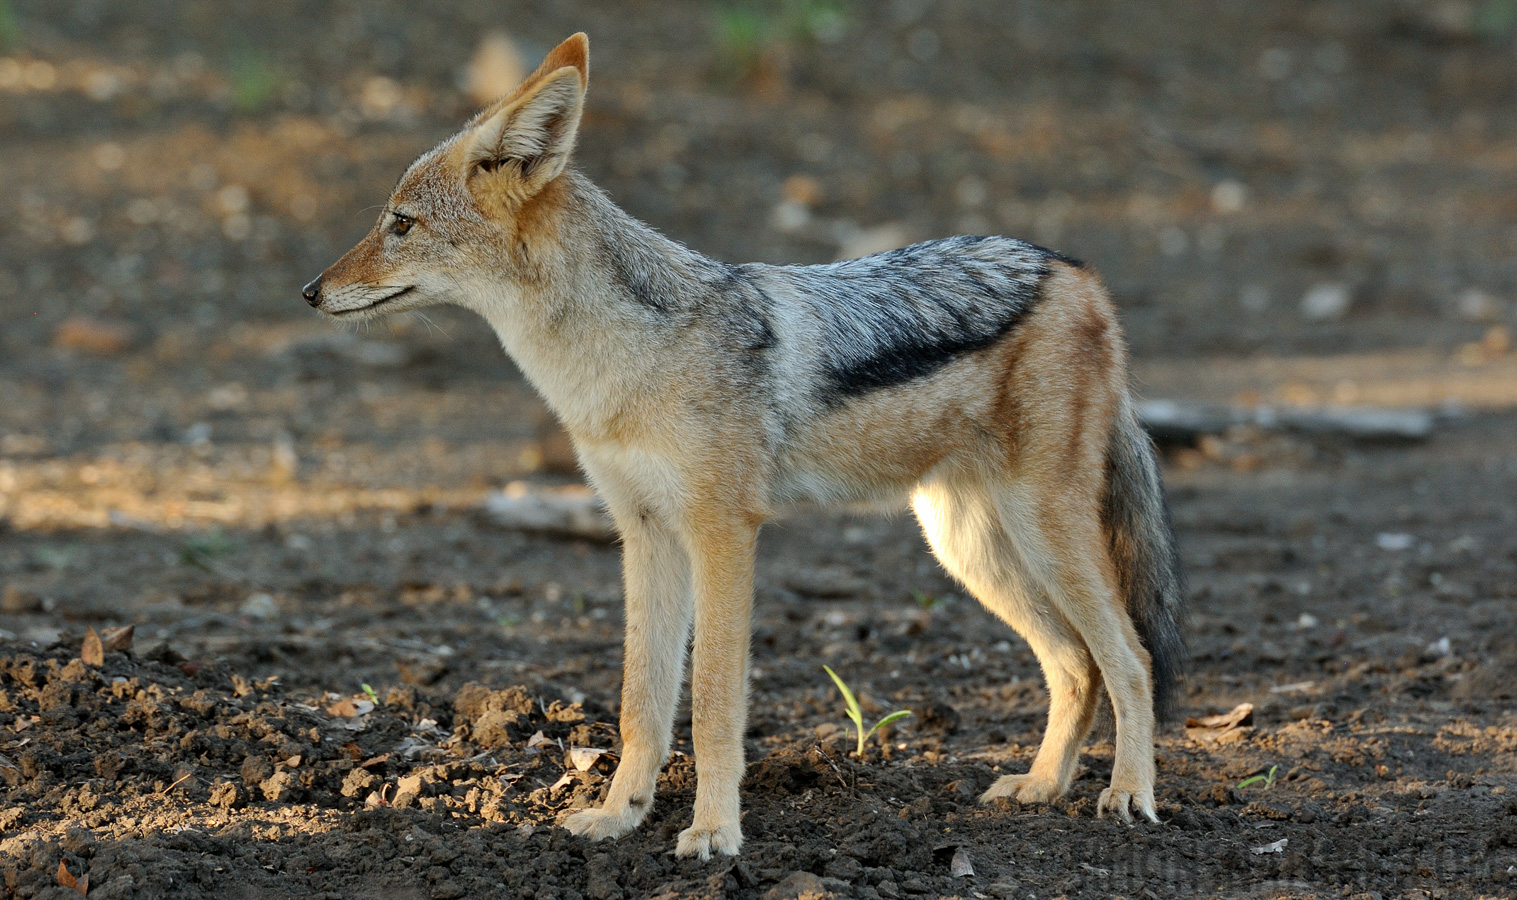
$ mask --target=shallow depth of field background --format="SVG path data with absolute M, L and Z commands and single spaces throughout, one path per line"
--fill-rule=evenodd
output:
M 1503 896 L 1517 889 L 1513 618 L 1517 593 L 1517 4 L 1510 0 L 1339 2 L 948 2 L 944 0 L 617 3 L 0 0 L 0 871 L 7 896 L 76 896 L 84 872 L 90 896 L 743 896 Z M 1169 726 L 1160 743 L 1161 826 L 1128 829 L 1092 818 L 1112 748 L 1093 744 L 1070 798 L 1047 809 L 975 806 L 999 771 L 1024 770 L 1040 738 L 1045 698 L 1032 654 L 939 571 L 908 519 L 804 511 L 767 531 L 758 592 L 745 857 L 701 865 L 667 855 L 693 796 L 693 765 L 677 755 L 650 823 L 625 842 L 592 847 L 550 827 L 564 810 L 596 801 L 614 756 L 576 768 L 569 747 L 614 749 L 622 622 L 616 546 L 502 527 L 486 510 L 496 492 L 560 489 L 577 481 L 564 439 L 480 319 L 446 308 L 351 331 L 319 319 L 297 290 L 363 235 L 400 171 L 575 30 L 591 36 L 591 81 L 576 163 L 630 212 L 696 249 L 728 261 L 824 262 L 962 232 L 1019 236 L 1086 260 L 1111 284 L 1130 335 L 1138 392 L 1214 423 L 1165 441 L 1166 474 L 1191 585 L 1193 668 L 1182 715 L 1199 718 L 1253 703 L 1252 718 L 1233 728 Z M 915 713 L 856 761 L 824 662 L 844 675 L 876 717 L 899 707 Z M 1410 439 L 1357 438 L 1332 424 L 1343 409 L 1426 413 L 1427 432 Z M 86 663 L 83 640 L 129 625 L 133 639 Z M 686 710 L 675 746 L 690 752 Z M 952 875 L 960 849 L 976 872 Z

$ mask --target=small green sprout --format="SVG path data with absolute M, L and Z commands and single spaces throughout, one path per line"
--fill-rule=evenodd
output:
M 750 6 L 732 6 L 717 10 L 715 17 L 716 41 L 724 77 L 735 80 L 751 74 L 761 67 L 766 45 L 770 40 L 774 27 L 766 14 Z
M 21 43 L 21 31 L 10 0 L 0 0 L 0 50 L 9 50 L 19 47 Z
M 71 545 L 42 545 L 33 551 L 33 561 L 40 566 L 56 570 L 62 570 L 67 568 L 75 555 L 77 548 Z
M 233 102 L 237 110 L 244 113 L 259 113 L 270 105 L 286 80 L 285 75 L 274 60 L 266 53 L 246 48 L 239 48 L 231 54 L 228 74 L 231 85 Z
M 1267 790 L 1271 788 L 1276 780 L 1276 775 L 1279 765 L 1273 765 L 1266 774 L 1255 775 L 1240 782 L 1237 786 L 1240 790 L 1255 784 L 1262 784 L 1263 789 Z
M 1487 40 L 1495 41 L 1510 37 L 1517 29 L 1517 0 L 1486 0 L 1475 12 L 1472 23 L 1473 29 L 1478 36 Z
M 856 754 L 861 760 L 864 756 L 865 743 L 870 736 L 880 729 L 912 714 L 910 710 L 901 710 L 890 713 L 881 719 L 865 732 L 863 713 L 856 696 L 842 679 L 829 666 L 822 666 L 841 692 L 847 706 L 847 714 L 856 726 L 857 740 Z
M 914 600 L 921 609 L 929 611 L 943 603 L 942 599 L 919 589 L 912 589 L 910 593 Z
M 237 549 L 237 543 L 226 535 L 218 526 L 205 533 L 187 538 L 182 544 L 180 550 L 180 558 L 182 563 L 211 571 L 215 571 L 214 560 L 218 557 L 223 556 Z
M 761 76 L 765 69 L 781 63 L 799 45 L 837 42 L 854 21 L 850 4 L 839 0 L 787 0 L 760 2 L 753 0 L 730 0 L 714 9 L 712 20 L 721 76 L 731 81 Z
M 373 687 L 367 683 L 361 683 L 360 686 L 362 691 L 369 700 L 376 705 L 380 705 L 380 699 L 377 693 Z

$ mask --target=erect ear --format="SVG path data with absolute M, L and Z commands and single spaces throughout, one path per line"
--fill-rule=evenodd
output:
M 588 74 L 588 41 L 582 32 L 569 38 L 548 54 L 541 66 L 510 95 L 485 114 L 465 139 L 466 169 L 470 178 L 485 177 L 505 181 L 498 186 L 522 197 L 531 196 L 564 170 L 572 151 L 581 115 Z

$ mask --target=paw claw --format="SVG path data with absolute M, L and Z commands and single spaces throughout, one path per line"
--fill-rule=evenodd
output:
M 1159 823 L 1152 791 L 1126 791 L 1113 788 L 1108 788 L 1100 794 L 1097 805 L 1098 817 L 1104 817 L 1109 813 L 1129 826 L 1134 825 L 1133 811 L 1135 810 L 1150 822 Z
M 709 860 L 713 853 L 735 856 L 739 852 L 742 841 L 740 826 L 735 823 L 710 828 L 693 825 L 679 834 L 676 855 L 682 857 L 696 856 L 702 861 Z

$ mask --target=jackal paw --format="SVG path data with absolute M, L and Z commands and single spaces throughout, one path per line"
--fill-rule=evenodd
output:
M 1030 774 L 1007 775 L 998 779 L 980 798 L 981 804 L 987 804 L 997 799 L 1006 798 L 1022 803 L 1049 803 L 1065 793 L 1065 789 L 1061 788 L 1056 782 L 1034 776 Z
M 1111 787 L 1103 790 L 1098 799 L 1097 806 L 1098 817 L 1104 817 L 1109 813 L 1129 826 L 1135 823 L 1131 812 L 1136 811 L 1151 822 L 1159 823 L 1152 790 L 1128 791 Z
M 640 812 L 629 806 L 622 810 L 617 810 L 604 808 L 584 810 L 573 814 L 563 821 L 562 825 L 571 832 L 594 841 L 619 838 L 629 833 L 637 827 L 646 812 L 646 807 Z
M 708 860 L 714 852 L 735 857 L 739 852 L 742 841 L 741 829 L 737 822 L 710 827 L 694 825 L 680 833 L 677 844 L 676 855 L 682 857 L 696 856 L 703 861 Z

